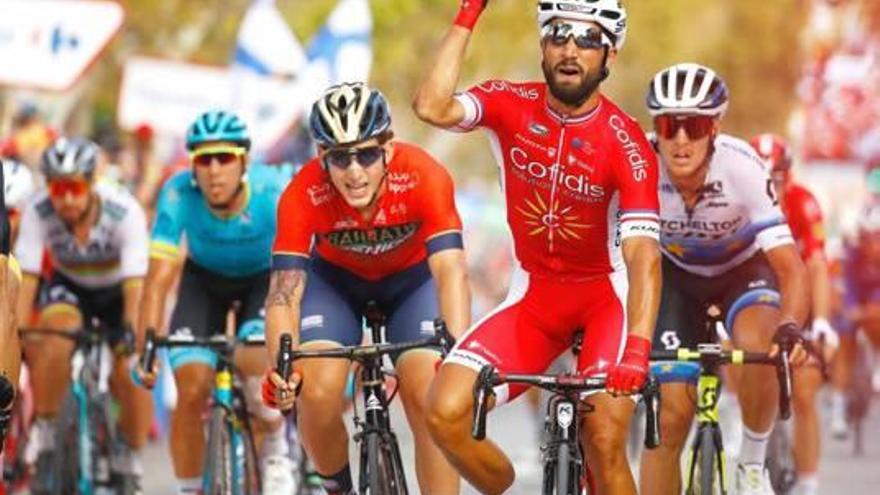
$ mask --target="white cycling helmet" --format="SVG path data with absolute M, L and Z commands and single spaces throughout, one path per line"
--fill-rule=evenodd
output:
M 36 188 L 34 182 L 33 174 L 27 166 L 15 160 L 9 159 L 1 159 L 3 170 L 4 194 L 5 206 L 9 209 L 23 209 L 27 202 L 34 193 Z
M 712 69 L 695 63 L 682 63 L 663 69 L 654 76 L 650 84 L 646 100 L 649 112 L 653 116 L 668 114 L 689 114 L 706 115 L 720 117 L 725 113 L 729 103 L 729 92 L 726 84 Z
M 537 18 L 539 29 L 552 19 L 559 17 L 581 21 L 595 22 L 610 36 L 616 49 L 620 50 L 624 44 L 627 30 L 627 13 L 620 0 L 540 0 L 537 4 Z

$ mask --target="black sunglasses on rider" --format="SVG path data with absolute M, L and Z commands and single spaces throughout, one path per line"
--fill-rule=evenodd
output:
M 361 148 L 337 149 L 328 150 L 324 155 L 323 160 L 326 165 L 345 170 L 351 165 L 353 158 L 361 167 L 366 168 L 378 162 L 384 155 L 384 148 L 381 146 L 372 146 Z
M 558 22 L 552 22 L 543 26 L 541 32 L 542 38 L 548 40 L 556 46 L 561 46 L 568 42 L 569 37 L 573 37 L 577 47 L 581 49 L 599 49 L 603 47 L 612 45 L 611 41 L 605 33 L 599 27 L 592 25 L 580 23 Z

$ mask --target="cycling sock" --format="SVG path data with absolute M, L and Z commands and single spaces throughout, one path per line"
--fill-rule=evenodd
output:
M 844 393 L 836 390 L 832 393 L 831 406 L 833 414 L 839 414 L 841 418 L 845 416 L 846 400 Z
M 751 430 L 745 425 L 743 425 L 743 432 L 742 445 L 740 450 L 739 461 L 742 464 L 759 464 L 763 465 L 766 455 L 766 451 L 768 442 L 772 429 L 762 433 L 755 432 Z
M 322 486 L 328 493 L 328 495 L 343 495 L 347 494 L 352 490 L 353 486 L 350 464 L 346 464 L 340 471 L 333 475 L 328 477 L 323 477 Z
M 270 456 L 287 456 L 289 450 L 288 441 L 286 437 L 286 429 L 284 424 L 281 424 L 275 431 L 269 432 L 264 435 L 263 441 L 260 449 L 261 453 L 260 458 L 264 459 Z
M 177 495 L 195 495 L 201 493 L 202 481 L 201 477 L 196 477 L 194 478 L 177 478 Z

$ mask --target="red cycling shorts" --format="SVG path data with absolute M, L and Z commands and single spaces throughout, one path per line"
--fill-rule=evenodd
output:
M 588 375 L 602 375 L 609 366 L 618 362 L 622 354 L 626 338 L 626 311 L 627 277 L 625 271 L 617 271 L 605 276 L 575 281 L 554 279 L 534 276 L 517 267 L 512 275 L 511 288 L 505 301 L 470 329 L 458 342 L 444 362 L 459 364 L 478 371 L 485 365 L 491 365 L 501 372 L 533 374 L 545 372 L 555 359 L 572 346 L 576 332 L 583 329 L 583 345 L 577 361 L 577 372 Z M 511 385 L 498 387 L 496 391 L 496 403 L 500 404 L 513 399 L 526 390 L 527 386 Z

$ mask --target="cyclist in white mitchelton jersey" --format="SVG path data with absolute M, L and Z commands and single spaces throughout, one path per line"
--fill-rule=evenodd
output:
M 494 443 L 470 438 L 473 404 L 472 387 L 481 368 L 488 364 L 503 372 L 540 373 L 571 346 L 577 327 L 585 331 L 576 371 L 585 376 L 606 376 L 607 393 L 597 393 L 583 400 L 595 413 L 583 415 L 581 440 L 599 494 L 636 494 L 636 487 L 626 459 L 626 438 L 635 403 L 629 398 L 616 395 L 636 392 L 646 379 L 650 347 L 659 301 L 660 267 L 656 156 L 638 125 L 599 90 L 626 38 L 626 11 L 618 0 L 597 0 L 585 6 L 583 0 L 538 1 L 537 15 L 544 80 L 536 82 L 485 81 L 456 96 L 456 87 L 471 31 L 487 2 L 463 0 L 458 17 L 439 47 L 437 59 L 429 68 L 413 105 L 418 116 L 434 126 L 466 132 L 481 127 L 490 134 L 501 172 L 510 226 L 518 261 L 507 300 L 465 334 L 440 369 L 429 393 L 429 428 L 434 439 L 463 476 L 484 493 L 501 493 L 512 485 L 515 474 L 511 463 Z M 496 390 L 497 406 L 523 393 L 525 387 L 511 386 Z
M 688 62 L 667 68 L 655 75 L 649 87 L 647 103 L 654 120 L 657 146 L 662 164 L 660 181 L 661 223 L 661 245 L 663 252 L 663 291 L 653 346 L 659 349 L 692 348 L 709 338 L 705 317 L 708 305 L 717 305 L 723 312 L 725 325 L 738 348 L 757 352 L 778 351 L 778 345 L 795 344 L 790 360 L 797 365 L 806 357 L 800 343 L 800 333 L 807 315 L 809 296 L 807 275 L 778 202 L 768 170 L 747 142 L 719 132 L 721 120 L 730 101 L 727 86 L 712 69 Z M 641 467 L 641 491 L 645 494 L 681 493 L 680 455 L 695 412 L 693 385 L 699 373 L 698 365 L 655 366 L 662 384 L 661 428 L 664 442 L 658 449 L 644 452 Z M 777 413 L 777 384 L 772 367 L 753 365 L 744 367 L 738 393 L 745 430 L 735 480 L 737 494 L 773 493 L 763 467 L 767 441 Z
M 36 297 L 45 248 L 51 257 L 55 273 L 41 286 L 37 327 L 73 332 L 98 319 L 108 329 L 111 346 L 124 343 L 124 329 L 135 321 L 141 286 L 147 263 L 147 231 L 145 213 L 133 197 L 119 185 L 95 180 L 98 146 L 91 141 L 77 138 L 59 138 L 42 155 L 41 166 L 47 180 L 47 189 L 36 196 L 24 209 L 15 251 L 24 273 L 19 299 L 18 312 L 20 322 L 29 316 Z M 67 390 L 72 343 L 57 337 L 48 337 L 36 344 L 25 346 L 26 357 L 31 373 L 36 417 L 30 441 L 39 451 L 46 452 L 54 447 L 52 421 L 58 413 Z M 145 441 L 151 424 L 152 401 L 149 393 L 134 386 L 127 372 L 126 356 L 117 352 L 110 387 L 121 406 L 120 423 L 122 435 L 132 454 L 129 468 L 133 477 L 142 475 L 138 453 Z

